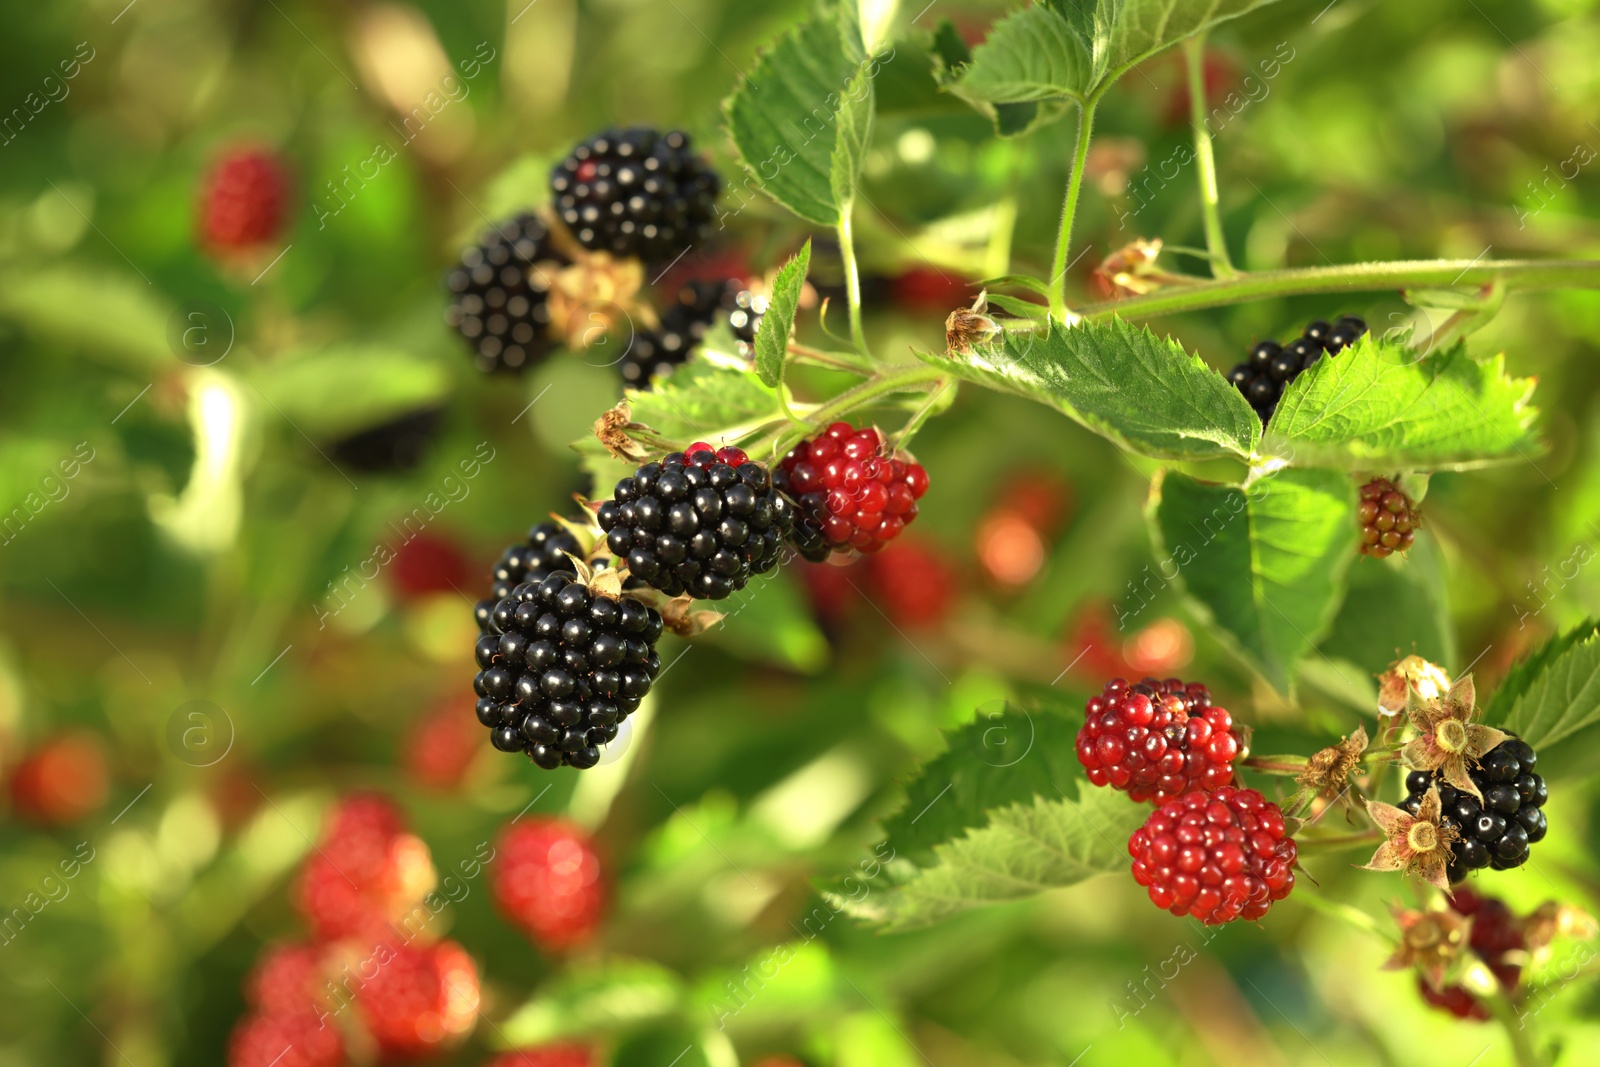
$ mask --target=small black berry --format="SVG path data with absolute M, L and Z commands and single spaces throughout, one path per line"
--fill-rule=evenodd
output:
M 351 470 L 376 474 L 409 472 L 421 465 L 429 453 L 442 422 L 442 412 L 437 409 L 425 409 L 406 414 L 374 427 L 356 433 L 334 442 L 330 449 L 330 455 L 336 463 Z
M 1529 846 L 1543 838 L 1549 826 L 1542 807 L 1548 794 L 1542 778 L 1533 771 L 1538 757 L 1525 741 L 1513 736 L 1485 754 L 1476 767 L 1469 769 L 1469 777 L 1484 795 L 1482 803 L 1469 794 L 1457 792 L 1432 773 L 1417 770 L 1406 775 L 1407 796 L 1401 807 L 1414 814 L 1428 788 L 1437 783 L 1441 793 L 1443 823 L 1458 832 L 1447 874 L 1452 883 L 1460 881 L 1471 871 L 1489 867 L 1497 870 L 1518 867 L 1528 860 Z
M 502 618 L 495 613 L 515 588 L 525 582 L 539 583 L 555 572 L 575 573 L 575 565 L 568 554 L 581 555 L 582 549 L 576 537 L 557 523 L 547 522 L 532 526 L 525 542 L 507 547 L 492 573 L 493 582 L 489 597 L 476 603 L 474 613 L 481 631 L 496 635 L 508 630 L 516 604 L 508 606 Z
M 578 242 L 590 250 L 650 261 L 671 259 L 699 240 L 708 232 L 722 179 L 691 150 L 689 136 L 681 131 L 663 132 L 648 128 L 609 129 L 583 142 L 551 172 L 550 187 L 556 211 Z
M 555 269 L 566 261 L 550 244 L 547 226 L 536 216 L 525 213 L 486 230 L 479 242 L 463 251 L 458 266 L 447 275 L 445 284 L 453 296 L 444 318 L 469 343 L 480 371 L 521 371 L 553 350 L 557 342 L 550 336 L 551 314 L 547 301 Z

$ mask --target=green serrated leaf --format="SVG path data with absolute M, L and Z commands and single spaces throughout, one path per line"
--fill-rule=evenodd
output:
M 945 16 L 936 26 L 932 38 L 931 51 L 946 74 L 953 73 L 956 69 L 970 61 L 972 55 L 969 47 L 952 20 Z
M 932 861 L 934 847 L 957 838 L 969 827 L 983 825 L 988 811 L 1013 804 L 1030 802 L 1037 796 L 1053 798 L 1061 794 L 1056 782 L 1065 783 L 1082 774 L 1075 753 L 1076 730 L 1082 721 L 1069 713 L 1082 711 L 1062 698 L 1043 708 L 1028 709 L 1009 704 L 979 710 L 975 719 L 948 734 L 946 751 L 922 766 L 905 787 L 906 802 L 899 812 L 883 822 L 887 842 L 898 854 L 923 866 Z
M 863 63 L 851 79 L 843 95 L 836 117 L 836 137 L 830 161 L 830 187 L 841 218 L 847 217 L 852 209 L 873 126 L 874 99 L 873 62 Z
M 1117 791 L 1092 786 L 1081 775 L 1061 785 L 1072 792 L 992 811 L 987 824 L 935 849 L 936 863 L 907 873 L 900 883 L 871 893 L 858 901 L 835 898 L 850 913 L 894 931 L 919 928 L 975 907 L 1021 899 L 1047 890 L 1074 884 L 1100 873 L 1127 870 L 1127 838 L 1148 816 L 1150 810 Z
M 991 293 L 985 295 L 988 303 L 1015 316 L 1026 318 L 1040 318 L 1047 314 L 1049 310 L 1047 306 L 1004 294 L 998 294 Z
M 1047 334 L 1007 332 L 1001 345 L 980 346 L 960 355 L 917 353 L 919 357 L 958 377 L 1049 404 L 1126 449 L 1160 459 L 1187 460 L 1250 456 L 1260 436 L 1260 423 L 1241 394 L 1222 377 L 1172 340 L 1158 338 L 1146 328 L 1115 318 L 1107 322 L 1084 322 L 1070 328 L 1051 322 Z
M 835 148 L 840 136 L 840 111 L 848 105 L 848 88 L 864 67 L 873 68 L 860 46 L 859 34 L 838 11 L 819 7 L 811 17 L 783 35 L 760 57 L 723 105 L 728 131 L 744 167 L 762 191 L 803 219 L 824 226 L 835 226 L 842 212 L 832 177 Z
M 1436 663 L 1448 665 L 1458 662 L 1442 555 L 1434 537 L 1422 530 L 1408 553 L 1378 559 L 1362 556 L 1351 566 L 1344 605 L 1319 648 L 1325 656 L 1355 664 L 1368 679 L 1382 672 L 1395 660 L 1414 653 Z M 1374 604 L 1384 605 L 1384 611 L 1373 611 Z
M 1161 545 L 1162 577 L 1179 582 L 1217 629 L 1256 670 L 1280 692 L 1289 692 L 1296 663 L 1327 630 L 1341 601 L 1344 575 L 1356 554 L 1355 489 L 1348 478 L 1336 472 L 1287 470 L 1258 479 L 1246 488 L 1208 484 L 1169 470 L 1154 486 L 1151 513 Z
M 1150 56 L 1216 24 L 1262 6 L 1274 0 L 1049 0 L 1013 12 L 992 26 L 987 37 L 955 75 L 944 77 L 946 89 L 994 117 L 1002 135 L 1013 135 L 1060 116 L 1063 101 L 1083 102 L 1099 97 L 1120 75 Z M 1029 113 L 1001 115 L 1001 108 L 1033 107 Z
M 1513 379 L 1505 373 L 1503 356 L 1480 362 L 1469 357 L 1463 345 L 1422 358 L 1405 347 L 1368 336 L 1335 357 L 1322 359 L 1288 385 L 1268 426 L 1262 445 L 1263 454 L 1286 459 L 1298 466 L 1319 466 L 1350 470 L 1463 469 L 1499 462 L 1530 459 L 1544 449 L 1531 427 L 1538 412 L 1527 403 L 1535 385 L 1532 379 Z
M 1590 620 L 1551 640 L 1514 669 L 1487 708 L 1486 720 L 1522 737 L 1544 757 L 1561 742 L 1570 742 L 1580 734 L 1590 742 L 1600 731 L 1600 638 L 1600 622 Z M 1592 743 L 1576 746 L 1588 754 L 1585 761 L 1592 764 Z M 1586 767 L 1587 773 L 1594 773 L 1593 765 Z
M 781 387 L 787 356 L 788 343 L 810 262 L 811 242 L 809 237 L 802 248 L 783 265 L 774 279 L 768 309 L 759 324 L 754 344 L 754 360 L 755 372 L 762 383 L 775 389 Z
M 687 995 L 679 978 L 658 964 L 640 960 L 612 959 L 596 966 L 581 967 L 565 972 L 495 1028 L 495 1043 L 511 1048 L 531 1046 L 574 1035 L 616 1036 L 675 1016 Z

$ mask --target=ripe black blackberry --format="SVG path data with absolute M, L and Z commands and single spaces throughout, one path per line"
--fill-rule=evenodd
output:
M 1315 320 L 1307 326 L 1301 337 L 1285 345 L 1269 340 L 1258 342 L 1247 359 L 1228 370 L 1226 377 L 1246 398 L 1264 424 L 1270 419 L 1283 392 L 1290 382 L 1325 355 L 1336 356 L 1367 331 L 1366 322 L 1357 316 L 1343 316 L 1334 326 L 1323 320 Z
M 596 515 L 613 553 L 627 564 L 630 575 L 673 597 L 687 593 L 699 599 L 723 599 L 744 586 L 752 575 L 767 573 L 777 565 L 782 547 L 792 528 L 793 515 L 790 503 L 772 487 L 769 471 L 735 447 L 713 451 L 709 445 L 698 441 L 685 452 L 672 452 L 659 463 L 647 463 L 615 486 L 614 498 L 603 503 Z
M 550 187 L 556 211 L 578 242 L 590 250 L 649 261 L 672 259 L 705 236 L 709 229 L 722 179 L 691 149 L 689 136 L 681 131 L 662 132 L 651 128 L 608 129 L 579 144 L 570 155 L 551 170 Z
M 551 314 L 546 297 L 553 282 L 552 268 L 567 261 L 550 243 L 548 227 L 534 214 L 523 214 L 486 229 L 479 243 L 464 250 L 459 263 L 446 277 L 446 286 L 453 296 L 444 318 L 471 345 L 477 366 L 485 372 L 499 370 L 520 371 L 543 357 L 558 344 L 550 334 Z
M 768 305 L 768 298 L 752 293 L 738 278 L 719 282 L 691 281 L 680 288 L 672 303 L 661 312 L 659 329 L 638 331 L 616 366 L 625 383 L 636 388 L 648 388 L 651 379 L 667 377 L 698 348 L 706 333 L 720 320 L 728 324 L 738 342 L 738 353 L 746 358 L 752 354 L 756 331 Z
M 332 458 L 339 465 L 358 472 L 379 474 L 409 472 L 421 465 L 431 448 L 443 420 L 441 409 L 429 408 L 405 414 L 374 427 L 352 434 L 333 443 L 329 451 Z
M 576 537 L 557 523 L 547 522 L 532 526 L 525 541 L 508 547 L 493 570 L 490 597 L 479 601 L 475 606 L 475 616 L 481 632 L 492 632 L 492 613 L 496 605 L 524 582 L 538 583 L 551 573 L 562 572 L 576 574 L 576 566 L 567 554 L 582 555 L 582 548 Z
M 521 582 L 491 610 L 489 630 L 478 639 L 475 654 L 480 670 L 474 680 L 479 721 L 490 730 L 493 747 L 503 751 L 523 751 L 541 768 L 553 769 L 564 764 L 583 769 L 598 763 L 600 746 L 615 739 L 619 723 L 637 709 L 662 667 L 655 645 L 663 630 L 663 618 L 652 608 L 626 595 L 615 597 L 592 590 L 572 574 L 555 571 L 538 582 Z
M 1487 752 L 1468 775 L 1484 797 L 1482 804 L 1470 794 L 1458 791 L 1431 772 L 1413 771 L 1406 778 L 1407 797 L 1400 807 L 1415 815 L 1429 786 L 1437 784 L 1442 802 L 1442 822 L 1455 827 L 1460 836 L 1453 846 L 1447 876 L 1452 883 L 1459 882 L 1471 871 L 1488 866 L 1499 871 L 1520 866 L 1529 858 L 1529 846 L 1545 837 L 1548 822 L 1542 808 L 1549 794 L 1544 779 L 1534 772 L 1538 756 L 1527 743 L 1514 736 Z

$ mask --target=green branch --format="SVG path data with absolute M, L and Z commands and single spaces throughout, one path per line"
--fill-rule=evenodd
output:
M 1415 260 L 1255 272 L 1228 279 L 1205 281 L 1118 301 L 1102 302 L 1080 309 L 1081 318 L 1102 320 L 1117 316 L 1127 319 L 1147 318 L 1223 306 L 1273 297 L 1331 293 L 1398 291 L 1421 287 L 1482 286 L 1501 280 L 1508 291 L 1547 289 L 1600 289 L 1600 260 Z
M 1206 122 L 1206 96 L 1204 80 L 1204 50 L 1206 34 L 1202 33 L 1183 41 L 1183 45 L 1188 73 L 1192 125 L 1205 235 L 1212 275 L 1220 279 L 1234 278 L 1239 273 L 1231 263 L 1219 216 L 1219 197 L 1212 141 Z
M 862 318 L 862 305 L 860 279 L 854 244 L 851 217 L 854 206 L 847 204 L 841 212 L 837 230 L 846 281 L 851 339 L 857 350 L 864 354 L 868 353 Z
M 1079 103 L 1075 154 L 1064 200 L 1057 241 L 1052 265 L 1049 297 L 1051 317 L 1065 322 L 1067 312 L 1066 291 L 1067 282 L 1066 275 L 1074 221 L 1092 133 L 1096 99 L 1092 97 Z

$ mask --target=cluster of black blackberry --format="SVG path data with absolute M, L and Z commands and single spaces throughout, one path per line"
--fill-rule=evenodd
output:
M 681 131 L 664 132 L 643 127 L 606 130 L 584 141 L 551 171 L 550 186 L 556 212 L 579 243 L 590 250 L 649 261 L 672 259 L 703 238 L 709 229 L 722 179 L 692 151 L 689 136 Z
M 616 738 L 619 724 L 638 707 L 662 667 L 654 645 L 664 629 L 661 614 L 631 596 L 595 592 L 573 575 L 556 570 L 537 582 L 523 581 L 495 604 L 474 652 L 480 670 L 474 680 L 478 721 L 490 729 L 495 749 L 526 753 L 540 768 L 553 769 L 565 764 L 581 769 L 595 766 L 600 757 L 599 748 Z
M 577 538 L 557 523 L 547 522 L 532 526 L 525 541 L 506 548 L 493 570 L 490 596 L 475 604 L 475 616 L 481 632 L 492 633 L 492 614 L 497 604 L 525 582 L 538 583 L 550 574 L 560 572 L 571 575 L 577 573 L 573 557 L 582 555 L 582 548 Z
M 630 575 L 672 597 L 688 594 L 701 599 L 723 599 L 745 586 L 751 576 L 772 571 L 792 530 L 793 510 L 787 499 L 773 488 L 769 471 L 736 448 L 713 449 L 699 441 L 684 452 L 669 453 L 661 462 L 643 464 L 633 476 L 618 481 L 611 499 L 602 504 L 596 516 L 614 555 L 626 563 Z
M 463 250 L 458 265 L 446 276 L 446 287 L 453 296 L 444 317 L 472 347 L 478 368 L 486 372 L 498 370 L 520 371 L 540 359 L 557 345 L 551 331 L 551 314 L 547 298 L 553 282 L 551 271 L 566 260 L 551 244 L 549 230 L 538 217 L 525 213 L 487 229 L 478 243 Z
M 1322 319 L 1311 322 L 1300 337 L 1285 345 L 1269 340 L 1259 342 L 1251 351 L 1249 358 L 1230 369 L 1226 377 L 1245 397 L 1264 423 L 1270 419 L 1287 385 L 1325 355 L 1336 356 L 1367 332 L 1366 321 L 1356 316 L 1344 316 L 1332 324 Z
M 751 292 L 740 279 L 730 279 L 725 281 L 690 281 L 680 287 L 671 304 L 661 313 L 659 329 L 637 331 L 617 366 L 624 383 L 637 388 L 647 388 L 652 380 L 670 375 L 675 368 L 686 361 L 707 333 L 719 320 L 727 323 L 738 341 L 740 354 L 747 357 L 751 354 L 756 331 L 768 305 L 767 298 Z
M 1407 797 L 1400 806 L 1414 816 L 1429 788 L 1437 784 L 1443 806 L 1441 822 L 1456 829 L 1460 837 L 1454 842 L 1447 875 L 1452 884 L 1461 881 L 1469 872 L 1486 867 L 1502 870 L 1518 867 L 1528 860 L 1530 845 L 1543 839 L 1549 826 L 1543 808 L 1548 796 L 1547 785 L 1534 770 L 1538 757 L 1530 745 L 1513 736 L 1485 754 L 1468 776 L 1483 795 L 1482 803 L 1472 794 L 1456 790 L 1432 772 L 1412 771 L 1406 778 Z

